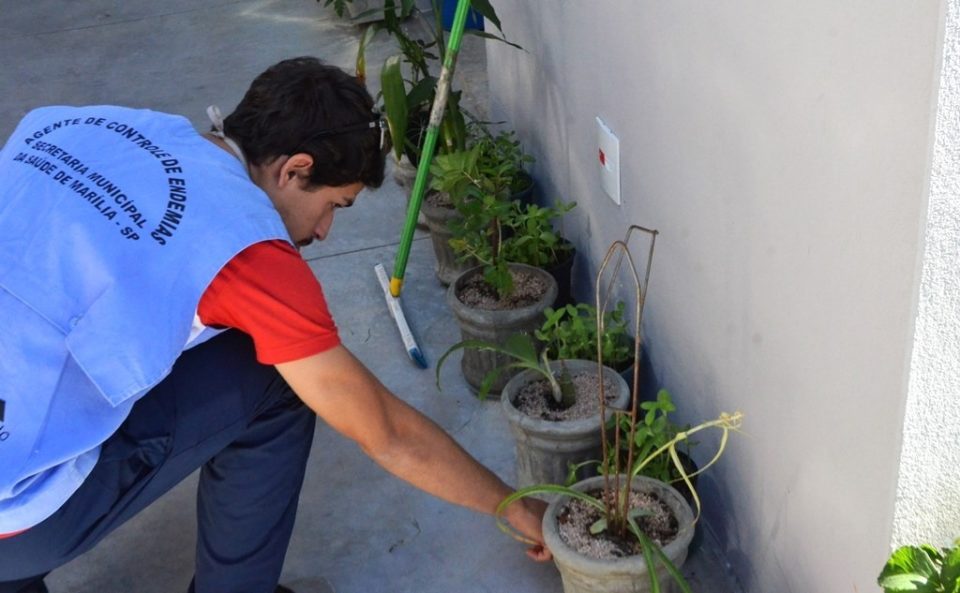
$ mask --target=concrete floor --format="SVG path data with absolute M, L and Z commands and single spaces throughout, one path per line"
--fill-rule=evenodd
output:
M 182 114 L 206 129 L 205 107 L 213 102 L 230 111 L 254 75 L 282 58 L 310 53 L 345 68 L 352 68 L 357 46 L 357 28 L 311 0 L 169 0 L 165 2 L 88 0 L 81 2 L 39 0 L 5 4 L 0 21 L 0 138 L 6 138 L 25 111 L 43 104 L 122 104 Z M 386 591 L 400 593 L 554 592 L 562 589 L 555 567 L 528 562 L 521 546 L 497 530 L 492 519 L 441 502 L 389 476 L 321 423 L 302 495 L 298 521 L 281 580 L 301 593 Z M 433 276 L 434 260 L 428 237 L 420 232 L 414 241 L 403 298 L 409 320 L 432 367 L 419 371 L 407 359 L 372 270 L 378 261 L 391 270 L 405 207 L 404 193 L 389 179 L 382 189 L 362 195 L 356 206 L 339 214 L 332 237 L 304 253 L 323 285 L 345 344 L 390 388 L 439 423 L 481 461 L 509 482 L 513 479 L 513 446 L 498 404 L 478 401 L 470 394 L 456 364 L 445 365 L 442 394 L 435 388 L 433 362 L 460 336 L 444 301 L 445 291 Z M 192 574 L 195 479 L 188 480 L 105 540 L 97 549 L 52 573 L 48 580 L 52 593 L 165 593 L 185 590 Z M 693 554 L 685 568 L 695 591 L 732 592 L 708 533 L 701 527 Z M 465 89 L 469 106 L 480 116 L 485 115 L 486 85 L 483 40 L 467 37 L 458 70 L 459 87 Z M 375 70 L 392 48 L 384 37 L 368 51 L 372 90 L 377 91 Z

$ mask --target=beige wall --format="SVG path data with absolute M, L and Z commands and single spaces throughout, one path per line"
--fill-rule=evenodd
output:
M 534 171 L 546 197 L 577 201 L 580 205 L 564 229 L 580 246 L 580 296 L 592 293 L 591 277 L 607 246 L 632 222 L 660 229 L 644 333 L 661 383 L 672 391 L 688 422 L 740 408 L 746 415 L 745 435 L 735 439 L 720 467 L 704 478 L 708 526 L 718 534 L 747 593 L 872 591 L 890 542 L 920 274 L 942 44 L 940 1 L 813 0 L 801 3 L 778 0 L 566 2 L 539 0 L 498 0 L 505 33 L 528 51 L 519 53 L 501 44 L 487 44 L 492 113 L 509 121 L 538 160 Z M 621 139 L 623 206 L 618 207 L 601 192 L 596 166 L 595 121 L 599 114 Z

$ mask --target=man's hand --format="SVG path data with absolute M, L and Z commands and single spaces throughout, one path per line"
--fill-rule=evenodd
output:
M 547 562 L 553 557 L 550 551 L 545 545 L 542 530 L 542 523 L 547 504 L 539 499 L 529 498 L 523 498 L 512 503 L 504 512 L 504 516 L 513 528 L 532 542 L 526 553 L 530 558 L 538 562 Z

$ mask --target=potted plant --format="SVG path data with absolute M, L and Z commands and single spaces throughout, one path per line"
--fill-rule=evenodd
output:
M 671 580 L 684 592 L 690 593 L 690 589 L 679 570 L 685 560 L 700 512 L 700 502 L 689 476 L 679 460 L 677 447 L 692 435 L 708 428 L 720 429 L 722 433 L 719 449 L 704 469 L 716 462 L 722 454 L 730 431 L 739 430 L 743 416 L 739 413 L 722 414 L 717 418 L 676 434 L 670 441 L 633 465 L 630 471 L 588 478 L 567 487 L 556 482 L 523 488 L 504 500 L 498 508 L 498 517 L 508 505 L 521 497 L 551 495 L 555 497 L 548 507 L 543 522 L 544 539 L 560 571 L 565 593 L 642 593 L 661 590 L 664 581 Z M 683 481 L 693 492 L 693 508 L 676 489 L 665 482 L 641 474 L 645 465 L 665 454 L 672 460 Z M 508 526 L 498 519 L 501 529 L 512 535 Z
M 502 501 L 498 509 L 498 525 L 510 534 L 509 528 L 499 516 L 512 502 L 526 496 L 551 495 L 557 496 L 549 505 L 543 521 L 544 538 L 560 571 L 565 593 L 609 593 L 659 591 L 664 580 L 672 580 L 686 593 L 691 591 L 678 569 L 685 560 L 700 508 L 700 501 L 678 456 L 677 446 L 699 432 L 711 428 L 723 431 L 718 450 L 704 469 L 716 462 L 723 453 L 729 432 L 738 429 L 742 421 L 742 414 L 725 414 L 687 430 L 677 432 L 665 443 L 639 460 L 634 460 L 632 448 L 625 463 L 621 464 L 619 456 L 614 455 L 615 465 L 608 473 L 567 486 L 554 483 L 524 487 Z M 612 245 L 598 272 L 596 296 L 598 335 L 602 334 L 604 310 L 600 296 L 601 278 L 613 254 L 618 251 L 629 259 L 636 287 L 637 310 L 634 331 L 639 336 L 656 231 L 631 226 L 626 239 Z M 674 462 L 683 482 L 692 489 L 695 512 L 675 488 L 659 480 L 640 475 L 644 468 L 665 454 Z M 650 233 L 651 237 L 645 280 L 641 283 L 627 248 L 630 236 L 635 229 Z M 637 402 L 635 396 L 629 411 L 614 413 L 629 418 L 629 436 L 631 440 L 640 426 Z M 609 457 L 606 423 L 600 423 L 605 460 Z M 606 412 L 603 398 L 598 401 L 602 415 Z
M 588 460 L 599 458 L 601 451 L 600 435 L 597 429 L 601 422 L 601 413 L 597 404 L 601 396 L 607 403 L 606 421 L 612 420 L 613 410 L 626 408 L 630 394 L 626 383 L 620 375 L 608 367 L 603 367 L 599 374 L 596 362 L 570 359 L 550 360 L 545 351 L 538 354 L 534 339 L 529 334 L 514 334 L 502 345 L 476 340 L 463 341 L 451 347 L 440 359 L 437 366 L 437 383 L 439 388 L 440 369 L 447 356 L 460 349 L 494 352 L 504 355 L 512 361 L 507 364 L 490 370 L 481 383 L 478 394 L 481 398 L 486 396 L 497 377 L 507 369 L 521 370 L 507 382 L 501 394 L 501 404 L 515 439 L 516 461 L 516 484 L 520 486 L 563 481 L 571 469 Z
M 878 585 L 887 593 L 954 593 L 960 590 L 960 537 L 949 547 L 938 548 L 928 544 L 917 546 L 902 546 L 893 551 L 877 579 Z
M 450 284 L 447 291 L 447 302 L 459 324 L 463 341 L 475 340 L 503 346 L 512 335 L 520 333 L 531 334 L 539 325 L 544 309 L 553 303 L 557 294 L 557 284 L 553 277 L 544 270 L 530 266 L 505 262 L 495 258 L 491 261 L 465 271 Z M 510 357 L 498 351 L 468 348 L 462 353 L 461 368 L 468 385 L 475 391 L 479 391 L 490 371 L 509 366 Z M 506 383 L 518 370 L 510 369 L 497 375 L 485 389 L 497 398 Z

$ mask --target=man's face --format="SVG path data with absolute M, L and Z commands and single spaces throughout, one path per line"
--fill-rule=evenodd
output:
M 298 246 L 303 247 L 315 240 L 325 240 L 332 225 L 336 209 L 351 206 L 364 186 L 360 181 L 342 186 L 309 186 L 308 181 L 313 162 L 312 156 L 305 153 L 297 153 L 291 156 L 282 156 L 260 165 L 250 167 L 251 180 L 267 194 L 283 221 L 292 241 Z
M 307 246 L 315 240 L 325 240 L 333 223 L 336 209 L 352 206 L 359 193 L 364 187 L 363 183 L 357 182 L 352 184 L 336 187 L 323 186 L 318 188 L 306 189 L 295 187 L 288 188 L 274 203 L 294 243 L 299 247 Z

